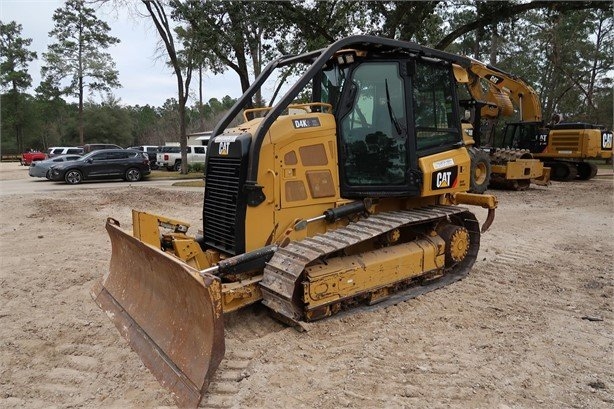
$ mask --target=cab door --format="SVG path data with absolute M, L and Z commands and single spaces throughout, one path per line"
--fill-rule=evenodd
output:
M 408 197 L 420 195 L 424 177 L 418 165 L 418 158 L 456 149 L 463 146 L 456 88 L 451 64 L 446 62 L 415 58 L 403 58 L 398 60 L 367 60 L 355 63 L 350 69 L 341 98 L 340 108 L 336 113 L 338 128 L 341 195 L 348 198 L 375 197 Z
M 372 196 L 403 196 L 419 194 L 419 182 L 413 177 L 418 167 L 414 149 L 408 149 L 409 131 L 407 120 L 408 104 L 408 79 L 403 61 L 366 61 L 353 67 L 350 72 L 343 91 L 341 107 L 336 113 L 337 117 L 340 151 L 340 183 L 342 196 L 350 198 Z

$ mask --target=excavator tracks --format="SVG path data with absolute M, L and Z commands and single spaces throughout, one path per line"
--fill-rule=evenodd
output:
M 464 261 L 441 277 L 430 281 L 417 289 L 408 288 L 405 292 L 388 298 L 396 303 L 443 286 L 466 276 L 477 255 L 479 244 L 479 224 L 472 213 L 461 207 L 434 205 L 410 210 L 379 213 L 349 224 L 341 228 L 291 243 L 286 248 L 280 248 L 266 265 L 261 286 L 263 294 L 263 303 L 273 311 L 277 317 L 291 325 L 296 325 L 307 318 L 303 310 L 301 284 L 303 272 L 308 265 L 333 253 L 348 247 L 374 238 L 383 234 L 405 226 L 413 226 L 447 219 L 452 216 L 463 221 L 464 227 L 469 230 L 471 237 L 470 249 Z

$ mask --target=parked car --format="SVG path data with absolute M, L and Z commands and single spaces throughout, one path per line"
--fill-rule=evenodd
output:
M 69 161 L 73 161 L 81 158 L 83 156 L 76 154 L 69 155 L 65 155 L 55 156 L 51 158 L 45 160 L 33 162 L 32 163 L 29 168 L 29 175 L 32 177 L 37 177 L 50 179 L 49 172 L 51 166 L 65 162 Z
M 135 146 L 129 147 L 126 149 L 140 150 L 138 151 L 146 152 L 149 158 L 150 162 L 150 166 L 152 170 L 154 170 L 158 168 L 157 163 L 156 165 L 157 158 L 157 154 L 160 150 L 161 148 L 160 146 L 148 145 L 141 145 L 139 146 Z
M 178 146 L 163 146 L 157 155 L 157 166 L 166 168 L 170 171 L 174 170 L 177 171 L 181 168 L 181 148 Z M 188 165 L 198 163 L 205 163 L 207 146 L 198 145 L 188 145 L 186 148 L 187 159 Z
M 59 181 L 64 181 L 70 184 L 77 184 L 84 180 L 102 178 L 121 178 L 127 181 L 134 182 L 139 181 L 145 176 L 150 174 L 150 169 L 149 160 L 146 153 L 134 150 L 116 149 L 106 149 L 104 150 L 98 150 L 85 155 L 78 160 L 61 163 L 52 166 L 49 173 L 52 180 Z
M 46 159 L 47 155 L 43 152 L 42 152 L 35 150 L 29 150 L 23 153 L 22 153 L 20 161 L 21 165 L 25 166 L 29 166 L 32 163 L 36 161 L 41 161 Z
M 89 153 L 97 150 L 116 149 L 121 149 L 123 148 L 117 145 L 113 144 L 93 143 L 95 144 L 87 144 L 83 145 L 84 153 Z
M 73 154 L 81 155 L 84 153 L 84 149 L 81 147 L 51 147 L 47 149 L 47 154 L 49 158 L 62 155 Z

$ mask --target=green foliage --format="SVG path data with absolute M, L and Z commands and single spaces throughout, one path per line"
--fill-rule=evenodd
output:
M 583 120 L 612 127 L 612 56 L 614 52 L 612 5 L 609 1 L 574 2 L 520 1 L 496 2 L 475 1 L 451 2 L 435 1 L 413 2 L 389 1 L 327 2 L 314 0 L 273 2 L 172 0 L 143 2 L 150 5 L 165 6 L 174 23 L 165 18 L 158 22 L 178 29 L 169 31 L 175 48 L 177 68 L 185 75 L 200 67 L 209 72 L 220 73 L 229 69 L 236 73 L 243 89 L 247 88 L 265 64 L 281 55 L 318 49 L 350 34 L 374 34 L 443 47 L 450 52 L 467 55 L 489 62 L 528 81 L 540 94 L 546 121 L 553 112 L 562 113 L 568 120 Z M 54 145 L 79 145 L 78 105 L 64 102 L 68 87 L 76 81 L 73 73 L 60 81 L 58 75 L 78 66 L 69 51 L 79 44 L 73 28 L 78 9 L 91 24 L 91 45 L 100 33 L 103 42 L 86 51 L 86 57 L 97 51 L 101 57 L 89 59 L 87 63 L 101 69 L 100 61 L 112 61 L 105 49 L 116 42 L 108 33 L 108 26 L 96 19 L 83 0 L 69 0 L 64 8 L 56 10 L 56 25 L 51 34 L 58 41 L 45 55 L 47 75 L 37 88 L 36 97 L 21 93 L 30 85 L 26 67 L 34 56 L 26 50 L 30 40 L 19 39 L 21 28 L 17 23 L 1 24 L 0 63 L 5 64 L 15 55 L 15 69 L 2 65 L 0 74 L 5 91 L 10 91 L 13 77 L 19 91 L 16 96 L 8 92 L 1 95 L 2 149 L 41 148 Z M 180 140 L 182 125 L 187 132 L 211 130 L 236 100 L 228 96 L 201 101 L 202 97 L 182 111 L 180 99 L 188 100 L 186 92 L 168 99 L 162 106 L 122 106 L 110 96 L 101 103 L 87 102 L 85 112 L 90 117 L 83 122 L 90 142 L 110 142 L 124 146 L 142 144 L 159 145 Z M 116 85 L 117 76 L 105 85 L 94 78 L 83 77 L 90 91 L 107 91 Z M 15 39 L 11 44 L 22 51 L 8 52 L 8 35 Z M 264 104 L 271 96 L 257 96 L 254 102 Z M 286 71 L 290 84 L 296 72 Z M 309 101 L 309 91 L 300 96 Z M 18 143 L 18 124 L 22 143 Z
M 54 27 L 49 33 L 49 37 L 55 37 L 57 42 L 48 45 L 48 52 L 43 54 L 45 64 L 41 69 L 43 81 L 38 91 L 49 98 L 65 95 L 73 96 L 78 99 L 78 105 L 79 139 L 81 144 L 85 144 L 83 115 L 84 95 L 87 89 L 90 95 L 94 92 L 108 92 L 112 89 L 120 86 L 117 70 L 110 54 L 103 51 L 120 40 L 108 34 L 110 28 L 107 24 L 96 17 L 94 9 L 85 6 L 85 0 L 66 0 L 64 7 L 56 9 L 53 16 Z
M 612 5 L 608 2 L 559 2 L 557 7 L 552 7 L 553 1 L 540 8 L 530 9 L 512 19 L 498 19 L 512 8 L 523 5 L 528 7 L 535 3 L 501 2 L 470 2 L 464 4 L 460 10 L 447 10 L 452 26 L 463 27 L 480 20 L 489 22 L 459 37 L 448 49 L 455 53 L 469 55 L 522 77 L 534 87 L 540 96 L 544 119 L 548 121 L 554 113 L 562 114 L 565 120 L 594 122 L 612 126 L 612 111 L 606 108 L 611 105 L 611 77 L 613 48 Z
M 0 95 L 0 114 L 2 118 L 1 124 L 2 144 L 2 152 L 22 153 L 26 148 L 39 149 L 44 146 L 41 136 L 37 132 L 40 121 L 40 116 L 34 105 L 31 97 L 26 94 L 9 92 Z M 19 107 L 18 111 L 14 107 Z
M 423 45 L 431 46 L 435 44 L 435 41 L 441 38 L 443 22 L 439 14 L 434 12 L 442 2 L 438 1 L 422 1 L 418 2 L 390 1 L 367 3 L 367 6 L 373 19 L 380 22 L 381 28 L 375 31 L 374 34 L 381 35 L 386 37 L 418 42 Z
M 129 111 L 121 106 L 112 98 L 108 98 L 100 104 L 95 104 L 91 102 L 87 103 L 84 108 L 85 116 L 85 130 L 88 137 L 88 142 L 107 143 L 111 143 L 126 147 L 131 145 L 133 140 L 132 131 L 132 123 Z
M 29 123 L 27 113 L 24 108 L 27 95 L 21 93 L 31 85 L 32 79 L 28 72 L 28 64 L 36 58 L 36 53 L 30 51 L 26 48 L 31 44 L 32 39 L 25 39 L 21 37 L 22 26 L 13 21 L 7 24 L 0 22 L 0 87 L 9 90 L 9 95 L 2 95 L 2 136 L 10 135 L 11 146 L 20 153 L 25 147 L 24 135 L 26 135 L 27 127 Z
M 188 173 L 204 173 L 204 164 L 202 163 L 194 163 L 188 165 Z
M 10 89 L 14 92 L 22 91 L 26 89 L 31 85 L 32 79 L 28 72 L 28 64 L 32 61 L 37 58 L 37 54 L 27 49 L 32 43 L 32 39 L 25 39 L 21 37 L 22 25 L 12 21 L 6 24 L 0 22 L 0 83 L 4 89 Z
M 164 141 L 163 135 L 158 131 L 160 128 L 159 122 L 161 116 L 157 109 L 149 105 L 141 106 L 137 105 L 137 106 L 126 108 L 130 116 L 132 124 L 132 139 L 129 145 L 138 145 L 142 144 L 147 145 L 163 145 Z
M 84 0 L 67 0 L 63 8 L 58 8 L 53 15 L 54 27 L 49 33 L 49 37 L 54 37 L 57 42 L 50 44 L 47 52 L 43 56 L 46 64 L 41 69 L 44 79 L 59 88 L 63 94 L 82 98 L 84 89 L 107 92 L 112 89 L 120 86 L 117 71 L 111 55 L 103 51 L 121 40 L 108 34 L 110 28 L 107 23 L 98 19 L 93 8 L 86 7 Z M 64 78 L 69 81 L 63 83 Z

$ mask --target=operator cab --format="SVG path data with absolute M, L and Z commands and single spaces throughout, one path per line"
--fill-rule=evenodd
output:
M 373 197 L 418 196 L 422 182 L 422 176 L 418 166 L 418 158 L 462 146 L 460 119 L 457 109 L 455 83 L 451 64 L 431 59 L 421 59 L 404 53 L 396 55 L 369 55 L 365 52 L 352 50 L 348 52 L 342 52 L 322 71 L 320 95 L 314 92 L 314 97 L 321 96 L 321 101 L 333 105 L 337 126 L 341 196 L 349 198 Z
M 544 128 L 543 123 L 539 122 L 517 122 L 513 123 L 507 123 L 505 127 L 504 134 L 503 145 L 515 149 L 526 149 L 533 153 L 542 153 L 548 144 L 548 129 Z

